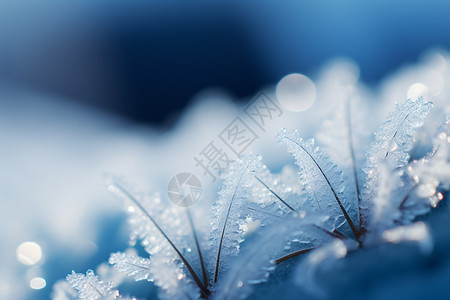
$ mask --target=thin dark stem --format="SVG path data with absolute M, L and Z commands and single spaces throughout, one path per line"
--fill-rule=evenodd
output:
M 351 103 L 349 98 L 346 106 L 347 134 L 348 146 L 350 154 L 352 165 L 352 169 L 354 178 L 356 194 L 358 205 L 358 209 L 359 223 L 360 233 L 364 232 L 362 226 L 361 203 L 361 198 L 359 182 L 357 172 L 357 168 L 356 159 L 353 142 L 353 132 L 351 114 Z
M 239 187 L 239 185 L 245 172 L 246 172 L 248 168 L 248 164 L 247 166 L 240 176 L 240 177 L 237 183 L 236 187 L 229 205 L 222 230 L 217 257 L 214 278 L 214 283 L 218 282 L 217 281 L 219 269 L 220 259 L 223 241 L 226 229 L 227 222 L 230 214 L 231 208 L 235 198 L 235 196 Z
M 430 155 L 430 157 L 433 157 L 438 151 L 440 147 L 440 145 L 437 145 L 432 151 Z
M 341 238 L 342 239 L 347 239 L 347 237 L 336 229 L 332 232 Z
M 342 204 L 336 192 L 330 182 L 328 178 L 324 173 L 322 169 L 315 159 L 313 157 L 304 147 L 294 140 L 288 137 L 284 137 L 287 139 L 291 141 L 300 147 L 312 160 L 326 181 L 332 192 L 339 206 L 351 228 L 352 231 L 356 239 L 359 240 L 360 234 Z
M 203 294 L 208 295 L 211 293 L 207 289 L 202 283 L 192 267 L 189 263 L 174 244 L 158 224 L 153 218 L 150 214 L 142 205 L 139 201 L 124 188 L 116 182 L 114 182 L 114 186 L 120 190 L 127 198 L 133 202 L 150 221 L 163 236 L 174 250 L 180 258 L 185 265 Z
M 102 298 L 104 296 L 96 287 L 89 282 L 88 283 L 90 287 L 92 287 Z
M 128 262 L 125 262 L 126 264 L 134 267 L 139 268 L 146 270 L 150 270 L 150 268 L 142 266 Z
M 312 225 L 316 228 L 333 237 L 334 238 L 343 239 L 347 239 L 347 237 L 343 235 L 343 234 L 336 230 L 335 230 L 332 232 L 329 231 L 322 227 L 317 225 Z
M 285 205 L 291 210 L 295 212 L 297 211 L 293 208 L 284 200 L 270 188 L 261 180 L 256 176 L 254 177 L 261 183 L 274 195 Z M 336 238 L 347 238 L 346 236 L 341 233 L 337 230 L 334 230 L 334 233 L 332 233 L 326 230 L 319 226 L 315 226 L 319 229 L 320 229 Z M 272 214 L 257 210 L 249 207 L 249 209 L 263 213 L 265 213 L 276 217 L 279 217 Z
M 401 126 L 407 119 L 412 112 L 409 112 L 404 118 L 400 124 L 399 128 L 400 126 L 401 128 Z M 391 141 L 394 140 L 394 139 L 396 136 L 398 132 L 398 129 L 397 129 L 394 134 L 392 138 L 391 137 Z M 390 149 L 389 148 L 385 155 L 385 160 L 390 152 Z
M 208 285 L 208 281 L 207 274 L 202 254 L 197 234 L 189 209 L 190 208 L 186 208 L 186 213 L 191 230 L 194 238 L 197 249 L 198 254 L 201 265 L 203 280 L 204 286 L 207 287 Z
M 269 187 L 258 177 L 255 174 L 255 178 L 270 191 L 273 195 L 287 207 L 292 211 L 296 212 L 296 210 L 291 206 L 277 194 Z
M 316 249 L 314 248 L 310 248 L 306 249 L 294 252 L 284 256 L 280 258 L 275 261 L 276 264 L 279 264 L 285 261 L 298 256 L 306 253 L 310 251 Z
M 399 208 L 399 210 L 403 209 L 404 206 L 406 202 L 411 194 L 418 186 L 418 184 L 415 184 L 407 193 L 402 200 L 398 208 Z

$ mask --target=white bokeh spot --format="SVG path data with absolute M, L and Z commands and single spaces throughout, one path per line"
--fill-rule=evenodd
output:
M 18 261 L 26 265 L 33 265 L 40 261 L 42 257 L 42 251 L 40 246 L 36 243 L 27 241 L 19 245 L 16 251 L 16 254 Z
M 407 98 L 410 99 L 414 100 L 418 98 L 419 97 L 427 97 L 429 92 L 429 89 L 425 84 L 421 83 L 413 83 L 408 89 L 407 94 Z
M 314 83 L 306 76 L 301 74 L 293 73 L 287 75 L 280 80 L 276 87 L 276 96 L 280 104 L 287 110 L 297 112 L 308 110 L 314 103 L 316 99 L 316 88 Z

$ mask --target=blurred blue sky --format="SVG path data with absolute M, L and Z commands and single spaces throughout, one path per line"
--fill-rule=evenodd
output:
M 111 251 L 124 250 L 128 233 L 119 228 L 124 222 L 122 215 L 106 212 L 102 205 L 110 200 L 98 191 L 104 192 L 101 179 L 94 177 L 109 169 L 146 179 L 154 165 L 154 157 L 164 163 L 156 153 L 163 153 L 169 158 L 171 144 L 163 141 L 154 152 L 148 151 L 156 136 L 133 131 L 119 134 L 114 130 L 124 125 L 111 121 L 106 122 L 103 114 L 88 114 L 78 103 L 126 117 L 134 122 L 163 126 L 172 124 L 188 105 L 193 96 L 208 87 L 219 87 L 237 98 L 250 97 L 266 85 L 274 84 L 285 75 L 292 72 L 304 73 L 313 79 L 322 66 L 335 57 L 347 57 L 359 64 L 362 81 L 375 85 L 388 74 L 402 66 L 415 62 L 422 53 L 431 48 L 450 49 L 450 0 L 359 1 L 355 0 L 324 1 L 320 0 L 300 1 L 227 1 L 98 0 L 57 1 L 49 0 L 0 0 L 0 103 L 2 139 L 7 138 L 2 153 L 7 172 L 3 172 L 3 204 L 22 220 L 37 216 L 39 221 L 74 215 L 63 223 L 68 227 L 55 228 L 61 235 L 48 236 L 48 232 L 31 222 L 24 225 L 26 236 L 20 236 L 8 228 L 8 247 L 14 251 L 19 242 L 34 238 L 47 244 L 45 267 L 48 288 L 38 291 L 26 299 L 47 299 L 55 279 L 62 278 L 75 266 L 78 272 L 93 267 L 106 260 Z M 98 245 L 88 257 L 81 256 L 75 246 L 90 248 L 80 243 L 76 231 L 82 236 L 87 232 L 91 234 L 85 240 L 95 240 Z M 91 222 L 75 217 L 86 214 L 92 203 L 99 203 L 90 213 L 102 211 L 105 215 Z M 219 116 L 205 117 L 203 111 L 192 118 L 206 124 Z M 12 255 L 2 253 L 4 246 L 0 251 L 0 257 L 13 264 Z M 209 139 L 214 128 L 210 124 L 203 134 Z M 13 274 L 19 277 L 29 268 L 22 266 Z M 227 110 L 221 107 L 220 116 L 228 120 Z M 49 200 L 45 209 L 40 206 L 39 199 Z M 33 205 L 24 210 L 20 205 L 28 201 Z M 180 131 L 180 140 L 187 132 Z M 60 105 L 62 110 L 50 108 Z M 172 169 L 163 167 L 171 175 Z
M 350 57 L 360 65 L 362 80 L 374 84 L 384 75 L 404 64 L 414 61 L 421 52 L 432 47 L 450 48 L 449 15 L 450 2 L 444 0 L 374 1 L 343 0 L 339 1 L 191 1 L 78 1 L 0 1 L 0 78 L 5 81 L 63 96 L 127 116 L 140 122 L 168 123 L 180 113 L 194 94 L 209 86 L 221 87 L 238 97 L 251 96 L 263 85 L 275 83 L 288 72 L 299 72 L 311 75 L 329 60 L 338 56 Z

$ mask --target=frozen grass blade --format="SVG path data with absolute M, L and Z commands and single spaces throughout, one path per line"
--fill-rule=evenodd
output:
M 226 228 L 230 214 L 231 208 L 233 204 L 236 194 L 240 186 L 240 182 L 241 182 L 243 176 L 247 170 L 249 166 L 248 164 L 247 166 L 241 174 L 237 184 L 231 200 L 228 207 L 227 212 L 223 226 L 221 233 L 217 257 L 216 262 L 214 277 L 214 283 L 218 282 L 217 281 L 219 269 L 220 259 L 222 248 L 223 241 L 226 229 Z
M 399 210 L 403 209 L 404 206 L 406 202 L 410 196 L 413 191 L 420 185 L 416 184 L 407 192 L 407 193 L 402 200 L 399 206 Z
M 190 213 L 189 208 L 186 208 L 186 214 L 188 219 L 189 225 L 193 234 L 193 235 L 197 249 L 201 266 L 204 286 L 207 287 L 208 285 L 208 281 L 207 274 L 200 246 L 198 239 L 197 233 Z
M 321 167 L 317 162 L 315 159 L 303 146 L 293 139 L 289 137 L 285 136 L 281 137 L 290 141 L 295 144 L 304 151 L 313 162 L 323 177 L 326 181 L 327 184 L 330 188 L 332 192 L 334 197 L 338 204 L 345 218 L 350 226 L 353 233 L 356 239 L 359 240 L 360 234 L 341 202 L 335 190 L 331 184 L 328 178 L 325 174 Z
M 354 179 L 356 194 L 357 199 L 358 203 L 358 213 L 360 233 L 364 231 L 362 224 L 361 211 L 360 206 L 361 198 L 359 182 L 357 172 L 357 166 L 356 159 L 353 142 L 353 132 L 351 114 L 351 101 L 347 99 L 346 108 L 346 130 L 348 145 L 350 156 L 352 171 Z
M 315 248 L 309 248 L 304 250 L 296 251 L 294 252 L 284 256 L 278 259 L 276 259 L 275 264 L 277 264 L 277 265 L 285 261 L 298 256 L 306 253 L 312 250 L 317 249 Z
M 391 139 L 390 138 L 391 143 L 395 138 L 397 136 L 398 132 L 399 129 L 397 129 L 402 127 L 402 126 L 408 118 L 410 116 L 411 112 L 409 113 L 405 116 L 403 120 L 400 124 L 399 126 L 394 133 Z M 391 151 L 389 148 L 386 152 L 385 157 L 383 158 L 387 159 L 388 156 Z
M 296 212 L 294 211 L 297 211 L 291 206 L 276 193 L 269 187 L 258 177 L 255 174 L 255 178 L 265 187 L 280 201 L 287 207 L 292 211 Z
M 197 275 L 192 267 L 186 259 L 181 253 L 175 245 L 162 229 L 159 225 L 145 208 L 141 204 L 138 200 L 119 184 L 114 181 L 110 184 L 119 190 L 131 201 L 138 207 L 141 211 L 152 223 L 163 236 L 167 241 L 180 258 L 187 268 L 197 285 L 205 296 L 209 295 L 209 291 L 207 289 L 203 284 Z
M 256 176 L 254 177 L 262 184 L 280 201 L 287 207 L 292 211 L 295 212 L 297 211 L 293 208 L 284 200 L 269 187 L 261 180 Z M 319 226 L 315 226 L 319 229 L 336 238 L 341 238 L 339 239 L 348 238 L 345 236 L 337 230 L 334 230 L 334 232 L 330 232 L 324 229 Z M 257 211 L 258 210 L 252 209 L 253 210 Z M 262 213 L 264 212 L 258 211 Z

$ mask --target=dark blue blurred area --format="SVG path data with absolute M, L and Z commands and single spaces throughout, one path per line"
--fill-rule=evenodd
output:
M 9 83 L 27 87 L 58 95 L 125 116 L 138 122 L 169 125 L 185 107 L 193 95 L 207 87 L 221 87 L 237 98 L 254 95 L 263 85 L 274 83 L 287 73 L 298 72 L 313 76 L 320 66 L 336 56 L 350 57 L 360 65 L 362 80 L 374 84 L 386 74 L 404 64 L 415 60 L 420 53 L 431 47 L 450 48 L 449 21 L 450 2 L 444 0 L 412 1 L 362 1 L 352 0 L 330 1 L 190 1 L 89 1 L 56 2 L 45 0 L 38 3 L 30 1 L 3 1 L 0 5 L 0 78 Z

